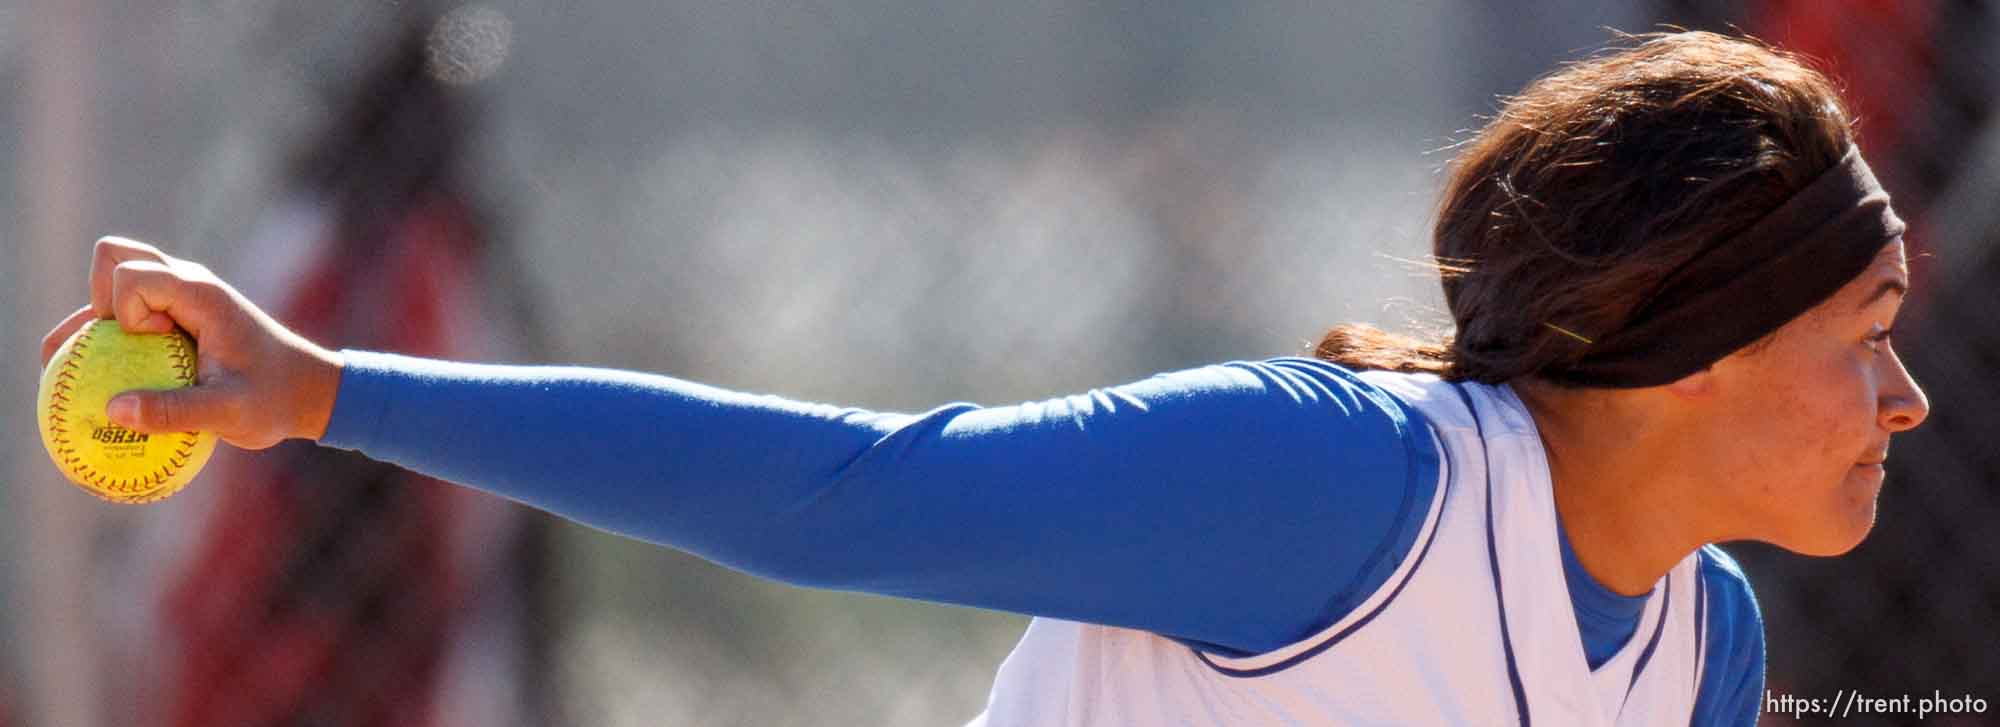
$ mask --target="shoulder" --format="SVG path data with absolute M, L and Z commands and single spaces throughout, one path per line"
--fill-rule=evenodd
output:
M 1387 408 L 1404 409 L 1403 405 L 1372 377 L 1375 372 L 1358 372 L 1341 365 L 1319 359 L 1295 356 L 1284 356 L 1254 361 L 1236 360 L 1209 367 L 1229 370 L 1290 389 L 1299 386 L 1298 393 L 1317 392 L 1364 399 L 1375 405 Z
M 1230 638 L 1187 638 L 1190 633 L 1161 632 L 1203 653 L 1235 658 L 1270 652 L 1312 636 L 1344 617 L 1387 582 L 1411 550 L 1430 512 L 1440 466 L 1438 444 L 1419 412 L 1357 372 L 1329 362 L 1301 357 L 1235 360 L 1159 375 L 1121 390 L 1162 414 L 1180 401 L 1205 403 L 1184 413 L 1196 417 L 1200 436 L 1182 439 L 1163 461 L 1174 461 L 1177 471 L 1205 483 L 1198 491 L 1223 499 L 1192 510 L 1241 514 L 1241 541 L 1209 533 L 1202 544 L 1204 551 L 1227 553 L 1230 566 L 1230 606 L 1214 611 L 1229 616 L 1211 630 Z M 1244 563 L 1269 562 L 1273 568 L 1252 578 Z M 1245 486 L 1213 487 L 1212 483 L 1239 481 Z M 1301 553 L 1315 554 L 1309 558 L 1275 557 Z
M 1698 552 L 1700 560 L 1700 572 L 1713 622 L 1752 627 L 1746 631 L 1754 631 L 1760 645 L 1762 640 L 1762 615 L 1749 580 L 1736 560 L 1716 545 L 1704 545 Z
M 1421 431 L 1426 418 L 1418 404 L 1432 393 L 1424 381 L 1436 382 L 1436 377 L 1379 371 L 1357 371 L 1335 363 L 1313 358 L 1290 356 L 1254 361 L 1234 361 L 1221 365 L 1247 372 L 1259 372 L 1272 378 L 1314 388 L 1337 397 L 1356 408 L 1380 411 L 1401 426 Z
M 1102 393 L 1136 404 L 1138 408 L 1199 414 L 1203 430 L 1226 436 L 1260 438 L 1326 447 L 1332 439 L 1333 448 L 1350 455 L 1365 452 L 1389 454 L 1407 450 L 1424 457 L 1432 449 L 1428 429 L 1420 412 L 1367 375 L 1322 360 L 1289 356 L 1256 360 L 1235 360 L 1157 374 L 1147 379 L 1112 388 Z
M 1718 546 L 1708 545 L 1699 550 L 1701 580 L 1706 596 L 1706 639 L 1702 682 L 1697 704 L 1697 714 L 1708 717 L 1697 722 L 1705 724 L 1739 724 L 1754 723 L 1760 705 L 1765 675 L 1766 653 L 1762 615 L 1749 580 L 1739 564 Z
M 1121 389 L 1141 400 L 1199 402 L 1200 426 L 1206 436 L 1234 442 L 1233 446 L 1267 454 L 1284 453 L 1291 480 L 1308 489 L 1327 482 L 1295 476 L 1299 472 L 1314 472 L 1337 481 L 1343 488 L 1388 489 L 1426 495 L 1438 470 L 1439 446 L 1425 413 L 1382 385 L 1375 372 L 1358 372 L 1324 360 L 1290 356 L 1255 360 L 1235 360 L 1163 374 Z

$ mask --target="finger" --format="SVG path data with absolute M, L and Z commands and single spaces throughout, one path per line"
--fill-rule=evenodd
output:
M 224 382 L 212 382 L 179 389 L 158 391 L 136 390 L 121 393 L 111 399 L 106 408 L 106 416 L 114 423 L 137 432 L 151 434 L 198 431 L 215 432 L 231 431 L 235 423 L 236 399 L 241 398 L 237 388 Z
M 99 318 L 114 318 L 114 307 L 112 302 L 113 282 L 113 272 L 118 265 L 131 261 L 144 261 L 165 264 L 171 259 L 157 248 L 146 243 L 113 236 L 98 239 L 94 247 L 90 278 L 90 296 L 91 306 Z
M 89 322 L 98 319 L 90 306 L 84 306 L 61 322 L 44 337 L 41 348 L 41 364 L 45 368 L 55 352 L 74 332 Z
M 201 332 L 217 313 L 214 285 L 206 280 L 191 280 L 162 263 L 150 261 L 129 261 L 112 270 L 111 301 L 113 313 L 120 326 L 130 332 L 162 333 L 170 331 L 177 325 L 200 339 Z

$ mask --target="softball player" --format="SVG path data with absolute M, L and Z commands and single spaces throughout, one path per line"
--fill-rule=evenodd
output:
M 51 331 L 43 354 L 93 316 L 142 331 L 182 326 L 200 340 L 202 383 L 186 391 L 122 395 L 108 414 L 138 431 L 212 430 L 242 448 L 312 438 L 786 583 L 980 606 L 1036 616 L 1000 670 L 978 725 L 1342 724 L 1753 725 L 1762 699 L 1763 628 L 1745 576 L 1712 542 L 1753 538 L 1812 555 L 1844 553 L 1870 529 L 1889 436 L 1920 424 L 1928 407 L 1887 340 L 1907 282 L 1900 223 L 1857 151 L 1839 98 L 1822 75 L 1759 43 L 1682 32 L 1575 63 L 1528 86 L 1460 152 L 1444 193 L 1433 243 L 1457 333 L 1447 341 L 1417 341 L 1356 325 L 1333 328 L 1310 357 L 1233 361 L 1039 402 L 989 407 L 957 402 L 917 414 L 882 413 L 734 392 L 658 375 L 585 368 L 478 365 L 320 347 L 284 329 L 203 267 L 129 240 L 100 240 L 92 265 L 91 304 Z

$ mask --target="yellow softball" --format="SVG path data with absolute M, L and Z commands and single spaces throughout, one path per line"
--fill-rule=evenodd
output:
M 166 334 L 127 333 L 113 320 L 98 319 L 84 325 L 60 346 L 41 375 L 37 400 L 37 415 L 42 441 L 59 470 L 80 487 L 104 499 L 121 503 L 144 503 L 163 499 L 184 487 L 205 466 L 217 439 L 212 433 L 141 434 L 111 423 L 105 414 L 108 401 L 117 394 L 136 389 L 161 390 L 192 386 L 196 380 L 195 342 L 179 330 Z

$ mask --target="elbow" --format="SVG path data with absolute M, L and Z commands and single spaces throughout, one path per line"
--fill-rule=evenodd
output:
M 870 586 L 881 581 L 882 574 L 857 567 L 858 563 L 850 558 L 829 557 L 825 554 L 790 553 L 780 556 L 763 558 L 740 569 L 754 576 L 796 587 L 824 590 L 877 592 L 879 588 Z
M 797 587 L 841 591 L 868 590 L 868 584 L 881 581 L 884 564 L 866 554 L 867 547 L 854 535 L 840 535 L 827 529 L 786 522 L 748 539 L 726 557 L 715 559 L 732 568 L 757 577 Z

